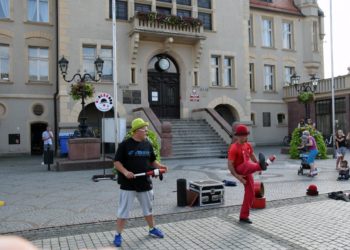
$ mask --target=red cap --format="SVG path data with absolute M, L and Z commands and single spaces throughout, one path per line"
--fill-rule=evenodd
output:
M 249 135 L 249 131 L 247 126 L 241 124 L 237 126 L 236 125 L 235 134 L 237 136 L 244 136 Z
M 307 195 L 311 195 L 314 196 L 318 195 L 318 193 L 317 186 L 313 184 L 309 185 L 309 186 L 307 190 Z

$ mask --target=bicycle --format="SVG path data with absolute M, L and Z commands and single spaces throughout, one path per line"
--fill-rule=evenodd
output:
M 333 135 L 329 135 L 328 137 L 326 136 L 324 137 L 324 141 L 327 147 L 332 147 L 333 145 Z

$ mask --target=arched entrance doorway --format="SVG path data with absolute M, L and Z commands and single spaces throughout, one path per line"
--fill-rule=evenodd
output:
M 236 110 L 229 105 L 221 104 L 214 108 L 220 115 L 221 116 L 227 121 L 229 125 L 231 125 L 235 122 L 239 120 L 238 117 Z
M 31 124 L 31 155 L 39 155 L 43 154 L 43 147 L 42 134 L 46 129 L 47 123 L 37 122 Z
M 179 82 L 179 76 L 177 64 L 175 62 L 170 56 L 164 54 L 160 54 L 153 57 L 150 61 L 148 65 L 148 98 L 150 107 L 157 116 L 159 118 L 169 118 L 176 119 L 180 118 L 180 105 Z

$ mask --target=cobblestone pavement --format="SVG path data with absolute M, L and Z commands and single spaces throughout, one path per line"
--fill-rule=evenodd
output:
M 337 182 L 334 159 L 316 161 L 321 174 L 314 178 L 296 175 L 300 161 L 288 159 L 286 155 L 278 155 L 279 149 L 274 147 L 256 148 L 256 152 L 277 153 L 278 160 L 266 172 L 255 178 L 264 182 L 267 209 L 253 211 L 251 216 L 254 225 L 240 225 L 237 220 L 243 193 L 243 186 L 225 187 L 225 204 L 213 207 L 176 207 L 176 179 L 185 178 L 189 181 L 209 178 L 219 180 L 228 179 L 233 180 L 226 168 L 227 159 L 213 159 L 169 160 L 164 162 L 170 167 L 170 171 L 162 182 L 154 180 L 155 195 L 154 212 L 157 222 L 166 235 L 165 239 L 154 239 L 147 236 L 147 231 L 139 209 L 135 209 L 124 234 L 125 241 L 123 247 L 127 249 L 204 249 L 350 249 L 350 241 L 346 234 L 350 229 L 350 225 L 345 218 L 349 214 L 350 204 L 343 201 L 329 200 L 325 194 L 332 191 L 350 190 L 350 182 Z M 14 234 L 21 235 L 31 240 L 39 247 L 45 249 L 68 249 L 97 248 L 110 245 L 113 238 L 115 214 L 117 207 L 118 185 L 112 181 L 91 182 L 91 177 L 96 174 L 100 174 L 101 170 L 67 172 L 48 172 L 41 166 L 39 157 L 1 158 L 0 165 L 0 199 L 5 201 L 6 205 L 0 208 L 0 234 Z M 305 197 L 305 191 L 310 184 L 317 184 L 321 195 L 317 197 Z

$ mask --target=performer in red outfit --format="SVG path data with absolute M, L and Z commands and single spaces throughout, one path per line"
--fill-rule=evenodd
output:
M 240 222 L 248 223 L 251 224 L 252 222 L 249 218 L 249 212 L 253 202 L 254 196 L 254 184 L 253 173 L 263 170 L 266 170 L 268 164 L 266 163 L 264 154 L 259 153 L 259 161 L 257 160 L 252 147 L 247 141 L 247 138 L 249 134 L 248 128 L 244 125 L 238 125 L 235 130 L 236 142 L 231 145 L 228 154 L 228 168 L 233 176 L 234 176 L 244 185 L 245 191 L 243 203 L 241 208 L 240 217 Z M 273 156 L 269 158 L 273 159 Z

